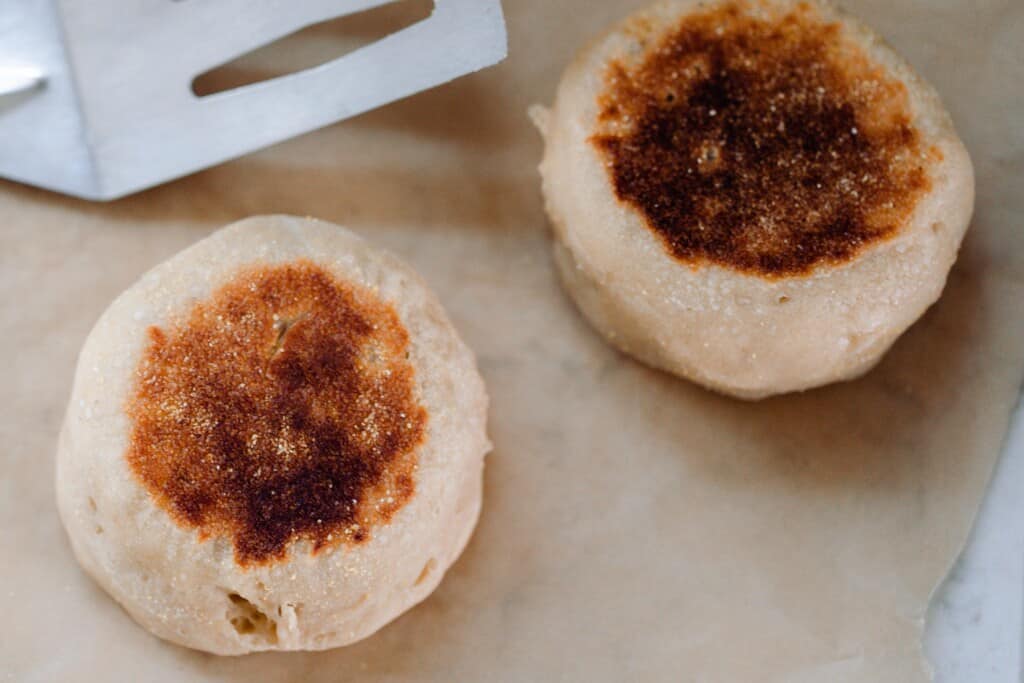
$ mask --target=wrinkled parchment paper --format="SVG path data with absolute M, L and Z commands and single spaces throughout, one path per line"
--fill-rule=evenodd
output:
M 525 115 L 529 103 L 550 100 L 561 71 L 580 42 L 642 3 L 635 0 L 507 0 L 512 57 L 497 68 L 248 158 L 111 205 L 93 205 L 0 181 L 0 353 L 4 370 L 0 391 L 0 586 L 5 622 L 0 640 L 0 679 L 16 681 L 190 682 L 493 681 L 909 682 L 928 679 L 919 644 L 928 597 L 961 548 L 998 453 L 1024 368 L 1024 10 L 1020 0 L 849 0 L 850 9 L 881 30 L 943 93 L 978 168 L 977 216 L 944 297 L 868 377 L 853 383 L 755 404 L 734 402 L 649 370 L 610 350 L 583 322 L 555 282 L 535 169 L 541 146 Z M 342 223 L 407 258 L 432 283 L 478 357 L 493 399 L 490 429 L 496 448 L 488 462 L 482 523 L 465 554 L 432 598 L 362 644 L 331 652 L 218 658 L 170 646 L 147 635 L 77 569 L 56 516 L 53 488 L 54 449 L 77 351 L 90 327 L 109 301 L 148 268 L 230 220 L 271 211 L 307 214 Z

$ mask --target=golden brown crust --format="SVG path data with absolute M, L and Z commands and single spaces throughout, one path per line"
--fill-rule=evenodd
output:
M 243 566 L 284 559 L 293 540 L 308 539 L 314 551 L 340 543 L 358 544 L 368 539 L 374 525 L 386 523 L 415 493 L 416 448 L 424 438 L 427 413 L 415 397 L 413 368 L 407 360 L 408 334 L 393 309 L 370 292 L 339 281 L 310 261 L 255 267 L 240 272 L 180 320 L 164 328 L 152 326 L 127 409 L 133 427 L 126 456 L 134 474 L 163 509 L 180 525 L 197 529 L 203 538 L 222 534 L 232 539 L 236 561 Z
M 630 28 L 640 40 L 658 38 L 640 59 L 610 63 L 604 92 L 600 94 L 597 133 L 591 138 L 606 162 L 617 197 L 637 209 L 675 257 L 689 264 L 709 262 L 767 278 L 805 274 L 821 263 L 837 264 L 855 258 L 865 247 L 897 234 L 931 184 L 924 165 L 941 154 L 936 150 L 923 150 L 920 133 L 912 124 L 906 87 L 876 64 L 834 23 L 829 23 L 809 4 L 764 18 L 771 6 L 733 1 L 715 9 L 687 16 L 669 32 L 653 37 L 650 24 L 640 22 Z

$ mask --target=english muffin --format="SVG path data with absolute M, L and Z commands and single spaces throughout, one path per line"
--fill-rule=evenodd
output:
M 138 622 L 162 639 L 218 654 L 336 647 L 364 638 L 431 594 L 468 541 L 480 511 L 487 397 L 472 354 L 458 336 L 434 295 L 409 267 L 338 226 L 312 220 L 279 216 L 253 218 L 226 227 L 147 273 L 109 306 L 83 345 L 58 449 L 57 491 L 60 514 L 80 564 Z
M 871 30 L 826 2 L 783 0 L 670 0 L 639 12 L 582 50 L 563 76 L 553 108 L 532 111 L 547 143 L 541 168 L 544 195 L 555 236 L 555 259 L 566 287 L 585 316 L 613 345 L 642 361 L 724 393 L 751 399 L 857 377 L 875 365 L 892 343 L 939 297 L 973 211 L 974 185 L 971 161 L 935 91 Z

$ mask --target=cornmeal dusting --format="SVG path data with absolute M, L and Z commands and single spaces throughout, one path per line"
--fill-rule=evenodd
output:
M 415 397 L 414 370 L 407 359 L 409 338 L 394 309 L 371 292 L 340 281 L 310 261 L 245 269 L 168 327 L 152 327 L 126 411 L 133 425 L 126 457 L 135 476 L 178 524 L 199 530 L 200 537 L 225 536 L 232 539 L 236 561 L 243 566 L 284 559 L 292 541 L 308 539 L 314 552 L 340 543 L 357 544 L 367 541 L 375 525 L 387 523 L 415 494 L 416 449 L 424 437 L 427 414 Z
M 820 264 L 848 261 L 869 245 L 891 237 L 905 224 L 921 196 L 931 188 L 925 165 L 942 157 L 937 149 L 925 150 L 911 117 L 906 87 L 870 60 L 837 23 L 827 23 L 809 3 L 783 14 L 759 2 L 735 2 L 685 18 L 648 48 L 643 47 L 653 31 L 650 23 L 637 22 L 630 28 L 640 56 L 611 62 L 606 75 L 606 90 L 600 95 L 597 132 L 591 139 L 605 159 L 617 198 L 639 210 L 673 256 L 692 265 L 708 262 L 767 277 L 804 275 Z

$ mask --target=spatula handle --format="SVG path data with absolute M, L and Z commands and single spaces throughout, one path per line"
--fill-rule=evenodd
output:
M 45 82 L 45 74 L 39 68 L 22 66 L 0 66 L 0 97 L 28 91 L 39 86 Z

